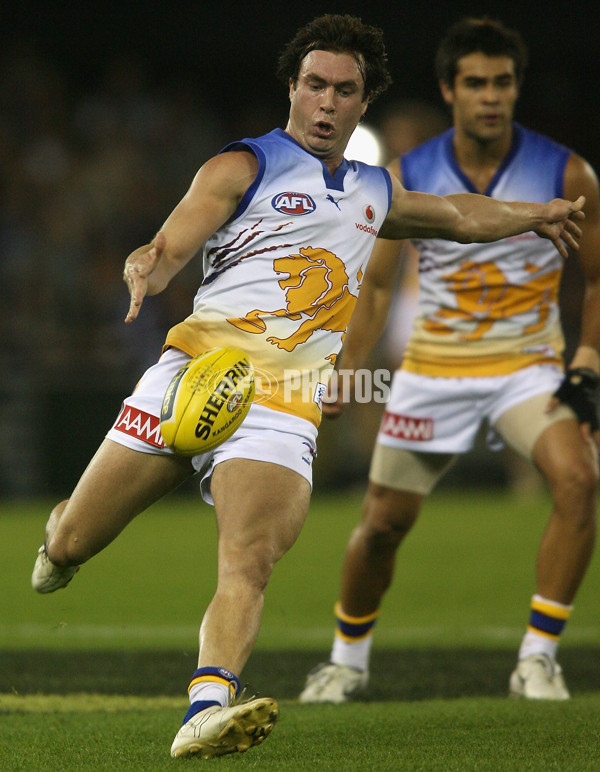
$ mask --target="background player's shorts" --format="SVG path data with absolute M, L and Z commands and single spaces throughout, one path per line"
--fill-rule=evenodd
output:
M 548 402 L 563 378 L 562 369 L 551 365 L 536 365 L 506 376 L 467 378 L 438 378 L 397 371 L 394 376 L 390 398 L 381 424 L 372 459 L 369 478 L 372 482 L 386 487 L 428 495 L 455 460 L 456 455 L 470 450 L 481 425 L 488 423 L 488 442 L 493 449 L 502 448 L 502 440 L 529 460 L 536 440 L 547 427 L 558 421 L 577 418 L 569 406 L 560 405 L 551 413 L 545 412 Z
M 269 462 L 291 469 L 306 479 L 312 487 L 312 463 L 316 455 L 317 428 L 311 423 L 299 417 L 271 409 L 259 404 L 253 404 L 241 426 L 230 439 L 208 453 L 191 457 L 193 468 L 202 475 L 200 487 L 204 500 L 211 504 L 210 481 L 214 467 L 223 461 L 236 458 Z M 126 399 L 114 424 L 107 434 L 107 438 L 142 453 L 175 455 L 163 442 L 160 432 L 160 412 L 165 391 L 175 373 L 191 358 L 179 349 L 170 348 L 161 357 L 158 362 L 145 372 L 132 395 Z
M 517 450 L 527 456 L 542 430 L 555 421 L 575 417 L 570 409 L 561 404 L 553 414 L 546 414 L 544 410 L 551 395 L 558 387 L 563 377 L 563 371 L 554 365 L 535 365 L 504 376 L 450 378 L 423 376 L 399 370 L 394 375 L 389 399 L 376 441 L 384 446 L 410 449 L 418 452 L 463 453 L 471 449 L 481 425 L 486 422 L 494 431 L 502 428 L 502 415 L 513 408 L 536 397 L 536 410 L 531 412 L 521 431 L 527 436 L 520 440 Z M 499 441 L 494 432 L 489 438 L 492 448 Z M 510 437 L 503 431 L 504 438 L 512 445 Z M 540 396 L 547 395 L 547 401 Z

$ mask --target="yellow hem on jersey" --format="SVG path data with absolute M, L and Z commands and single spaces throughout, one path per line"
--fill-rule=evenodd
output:
M 417 360 L 406 354 L 402 364 L 402 369 L 415 374 L 437 377 L 491 377 L 511 374 L 532 365 L 547 364 L 562 366 L 562 358 L 553 356 L 542 357 L 538 354 L 508 356 L 459 357 L 450 355 L 445 357 L 425 356 L 421 354 Z
M 285 388 L 275 388 L 271 394 L 267 391 L 259 394 L 258 386 L 255 396 L 254 402 L 273 410 L 295 416 L 308 421 L 318 428 L 322 417 L 320 405 L 303 392 L 303 384 L 297 393 L 291 392 L 286 400 Z M 166 341 L 163 347 L 163 352 L 169 348 L 176 348 L 193 357 L 214 346 L 214 342 L 206 342 L 206 346 L 198 346 L 189 342 L 190 335 L 185 336 L 184 322 L 168 333 Z M 222 345 L 236 345 L 245 350 L 253 364 L 255 364 L 252 351 L 245 347 L 237 341 L 219 344 Z M 329 375 L 323 374 L 324 382 L 329 379 Z
M 549 330 L 504 338 L 484 338 L 477 340 L 466 340 L 455 334 L 440 336 L 424 329 L 424 319 L 416 318 L 413 333 L 408 343 L 402 364 L 402 369 L 415 374 L 436 377 L 488 377 L 508 375 L 533 365 L 547 364 L 563 366 L 564 339 L 559 326 L 555 325 Z

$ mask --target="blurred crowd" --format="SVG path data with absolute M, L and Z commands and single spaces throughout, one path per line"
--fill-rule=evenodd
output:
M 15 42 L 0 58 L 0 296 L 3 312 L 0 318 L 0 427 L 4 441 L 0 447 L 0 496 L 66 493 L 117 412 L 120 399 L 131 391 L 143 370 L 157 358 L 167 328 L 188 313 L 201 276 L 200 261 L 192 261 L 164 294 L 149 299 L 135 325 L 123 324 L 129 297 L 120 277 L 125 257 L 136 247 L 148 242 L 184 193 L 198 167 L 230 140 L 270 130 L 277 121 L 269 110 L 233 112 L 228 126 L 193 83 L 181 80 L 160 86 L 149 82 L 143 63 L 134 58 L 110 60 L 95 82 L 82 89 L 25 43 Z M 317 472 L 328 483 L 364 475 L 380 411 L 364 410 L 359 420 L 322 428 L 322 445 L 326 451 Z M 378 129 L 385 148 L 386 162 L 448 126 L 448 116 L 436 106 L 415 100 L 389 104 L 378 116 Z M 416 300 L 416 261 L 408 252 L 399 279 L 399 293 L 388 334 L 382 343 L 383 363 L 393 367 L 400 359 Z M 349 438 L 356 449 L 351 460 L 334 449 L 348 446 Z
M 111 61 L 94 90 L 76 94 L 65 77 L 23 43 L 5 54 L 0 65 L 0 296 L 3 312 L 0 318 L 1 422 L 5 440 L 0 457 L 0 494 L 37 493 L 44 484 L 52 488 L 52 480 L 44 480 L 45 466 L 40 454 L 52 447 L 47 411 L 74 394 L 73 405 L 86 401 L 76 395 L 110 392 L 126 395 L 147 365 L 156 359 L 167 327 L 188 312 L 199 277 L 197 263 L 166 293 L 151 300 L 133 329 L 123 323 L 129 299 L 121 275 L 124 259 L 133 248 L 148 242 L 188 186 L 196 169 L 223 145 L 223 131 L 216 116 L 185 83 L 171 84 L 167 94 L 146 84 L 144 69 L 137 60 Z

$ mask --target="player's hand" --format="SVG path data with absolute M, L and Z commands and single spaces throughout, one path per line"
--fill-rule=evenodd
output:
M 324 397 L 322 404 L 322 414 L 325 418 L 330 419 L 335 419 L 340 417 L 345 409 L 345 405 L 341 399 L 333 401 L 325 401 Z
M 323 416 L 329 419 L 335 419 L 341 416 L 350 401 L 354 386 L 354 371 L 347 370 L 343 370 L 341 374 L 335 369 L 329 382 L 327 391 L 322 401 L 322 412 Z
M 574 202 L 556 198 L 547 204 L 547 214 L 545 220 L 535 231 L 539 236 L 551 240 L 560 254 L 565 260 L 568 256 L 568 248 L 576 251 L 580 248 L 578 240 L 581 236 L 581 230 L 576 222 L 585 219 L 585 215 L 582 210 L 585 203 L 585 197 L 581 196 Z
M 337 372 L 334 372 L 328 386 L 327 392 L 323 398 L 322 403 L 322 414 L 325 418 L 332 419 L 339 418 L 342 414 L 346 405 L 343 398 L 343 390 L 338 388 Z
M 151 244 L 139 248 L 129 255 L 125 263 L 123 278 L 128 287 L 130 298 L 130 306 L 124 322 L 129 323 L 137 318 L 143 301 L 148 291 L 149 278 L 160 260 L 166 244 L 166 239 L 163 233 L 159 232 Z

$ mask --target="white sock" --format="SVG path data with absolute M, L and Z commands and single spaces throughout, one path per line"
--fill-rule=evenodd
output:
M 192 686 L 189 693 L 190 704 L 199 701 L 213 701 L 224 707 L 228 706 L 229 702 L 229 695 L 230 689 L 224 684 L 213 682 L 203 682 Z
M 373 636 L 370 634 L 365 637 L 355 642 L 347 642 L 337 635 L 335 636 L 330 658 L 332 663 L 355 668 L 364 671 L 368 670 L 371 646 Z
M 541 635 L 539 635 L 531 631 L 527 631 L 522 640 L 518 656 L 519 660 L 523 659 L 530 656 L 538 654 L 544 654 L 555 660 L 558 647 L 558 641 L 553 640 Z

